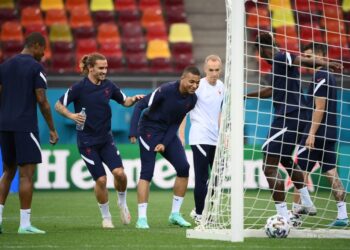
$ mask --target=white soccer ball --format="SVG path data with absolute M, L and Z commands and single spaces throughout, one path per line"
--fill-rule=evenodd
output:
M 297 228 L 301 226 L 302 224 L 302 216 L 298 214 L 294 214 L 293 212 L 289 210 L 288 212 L 290 223 L 291 226 L 295 228 Z
M 270 238 L 286 238 L 288 235 L 290 231 L 290 225 L 288 224 L 288 220 L 284 217 L 279 215 L 275 215 L 268 218 L 265 227 L 265 231 L 266 235 Z

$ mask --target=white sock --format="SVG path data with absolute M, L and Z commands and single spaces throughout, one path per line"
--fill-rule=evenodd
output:
M 337 202 L 338 213 L 337 218 L 338 219 L 346 219 L 348 218 L 347 213 L 346 202 Z
M 147 209 L 148 203 L 139 203 L 138 206 L 138 218 L 147 218 Z
M 31 216 L 31 209 L 20 209 L 20 227 L 22 228 L 26 228 L 31 226 L 30 218 Z
M 173 198 L 172 207 L 172 213 L 178 213 L 180 210 L 184 197 L 175 196 L 174 194 Z
M 292 205 L 292 211 L 294 211 L 298 210 L 301 206 L 301 204 L 293 202 Z
M 99 204 L 98 202 L 98 205 L 100 209 L 101 215 L 103 219 L 110 218 L 111 218 L 111 215 L 109 209 L 109 202 L 108 202 L 104 204 Z
M 309 207 L 313 206 L 313 202 L 312 201 L 310 195 L 306 186 L 305 187 L 298 190 L 300 192 L 300 196 L 302 205 Z
M 3 213 L 4 205 L 0 204 L 0 224 L 2 224 L 3 217 Z
M 123 206 L 127 206 L 126 199 L 127 192 L 126 191 L 124 192 L 117 192 L 118 198 L 118 204 L 120 207 Z
M 278 214 L 284 217 L 288 220 L 289 220 L 288 211 L 286 202 L 282 202 L 280 203 L 275 203 L 275 206 Z

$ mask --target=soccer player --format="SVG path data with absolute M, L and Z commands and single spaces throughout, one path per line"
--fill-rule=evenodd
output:
M 264 154 L 263 170 L 268 182 L 274 200 L 277 213 L 285 218 L 289 219 L 287 207 L 285 200 L 285 193 L 283 180 L 278 171 L 278 164 L 281 163 L 287 170 L 295 186 L 301 194 L 301 200 L 302 206 L 294 213 L 303 214 L 316 215 L 316 208 L 311 200 L 308 190 L 304 183 L 303 174 L 299 167 L 293 161 L 291 157 L 297 141 L 298 132 L 302 131 L 305 123 L 303 121 L 307 120 L 305 107 L 306 103 L 304 98 L 301 94 L 300 80 L 298 68 L 299 65 L 309 66 L 313 67 L 318 66 L 327 66 L 331 68 L 337 69 L 341 67 L 338 63 L 328 62 L 314 58 L 309 58 L 301 56 L 295 56 L 288 52 L 282 52 L 277 47 L 271 33 L 265 32 L 261 32 L 257 37 L 256 42 L 256 46 L 262 58 L 272 65 L 272 87 L 268 87 L 262 88 L 255 92 L 247 94 L 247 98 L 268 98 L 272 96 L 274 109 L 274 118 L 271 125 L 268 138 L 261 148 Z
M 72 86 L 57 102 L 55 106 L 57 112 L 80 125 L 84 123 L 84 127 L 82 131 L 77 131 L 77 141 L 79 152 L 95 182 L 95 194 L 102 217 L 102 228 L 114 228 L 109 209 L 108 191 L 106 185 L 107 179 L 103 163 L 105 163 L 114 177 L 114 186 L 118 195 L 118 205 L 120 209 L 121 220 L 123 224 L 129 224 L 131 219 L 126 200 L 127 177 L 124 172 L 122 161 L 118 150 L 113 140 L 111 129 L 111 109 L 109 103 L 111 99 L 126 107 L 130 107 L 143 97 L 142 95 L 136 95 L 132 97 L 126 97 L 124 93 L 112 82 L 106 78 L 107 69 L 108 67 L 106 58 L 102 55 L 97 53 L 93 53 L 82 58 L 80 64 L 81 71 L 85 77 L 80 81 Z M 74 108 L 76 113 L 72 113 L 66 108 L 72 101 L 74 104 Z M 79 113 L 83 108 L 86 108 L 86 118 Z
M 204 69 L 206 76 L 200 80 L 199 88 L 195 91 L 198 99 L 195 108 L 189 112 L 191 124 L 189 136 L 189 143 L 193 152 L 193 156 L 195 179 L 194 195 L 195 207 L 191 212 L 191 216 L 197 224 L 200 222 L 207 192 L 207 185 L 209 172 L 213 164 L 219 132 L 219 122 L 224 94 L 224 83 L 219 79 L 222 68 L 222 62 L 219 56 L 215 55 L 210 55 L 205 58 Z M 179 135 L 183 145 L 185 145 L 185 134 L 186 118 L 185 118 L 179 129 Z
M 305 180 L 308 180 L 309 173 L 318 161 L 321 166 L 322 173 L 324 173 L 331 185 L 334 197 L 337 203 L 338 213 L 336 220 L 332 222 L 329 226 L 347 226 L 349 223 L 345 201 L 346 193 L 338 175 L 336 167 L 337 159 L 336 147 L 337 135 L 337 85 L 334 75 L 324 67 L 319 67 L 315 73 L 314 80 L 310 85 L 307 93 L 307 103 L 311 120 L 304 129 L 304 133 L 301 139 L 301 146 L 298 152 L 298 163 L 301 169 L 305 171 Z M 307 45 L 304 52 L 306 56 L 318 58 L 320 60 L 325 60 L 326 56 L 326 49 L 324 45 L 317 43 Z M 296 210 L 300 205 L 293 204 Z M 299 195 L 297 195 L 295 201 L 299 200 Z
M 146 215 L 148 202 L 150 182 L 152 180 L 155 164 L 156 153 L 160 153 L 173 165 L 177 173 L 174 186 L 174 193 L 171 213 L 169 219 L 170 223 L 184 227 L 189 227 L 192 225 L 184 219 L 179 212 L 187 189 L 189 172 L 189 164 L 186 158 L 185 152 L 177 133 L 179 127 L 186 114 L 193 109 L 197 101 L 197 97 L 195 93 L 199 85 L 200 79 L 200 71 L 194 66 L 189 66 L 184 69 L 180 81 L 171 82 L 164 84 L 140 101 L 135 107 L 130 126 L 130 141 L 135 144 L 137 136 L 139 139 L 139 143 L 141 159 L 141 172 L 138 184 L 138 220 L 136 224 L 136 228 L 145 229 L 149 228 Z M 146 110 L 140 120 L 141 112 L 147 108 Z
M 25 39 L 24 47 L 21 53 L 9 59 L 0 65 L 0 140 L 3 162 L 3 174 L 0 181 L 0 234 L 2 231 L 2 216 L 4 207 L 9 191 L 11 183 L 19 165 L 19 175 L 20 225 L 18 231 L 19 234 L 44 234 L 45 232 L 31 225 L 31 207 L 33 192 L 33 177 L 36 165 L 42 161 L 37 116 L 37 103 L 49 129 L 49 133 L 50 143 L 54 145 L 58 140 L 58 135 L 55 129 L 50 108 L 45 91 L 47 87 L 47 82 L 43 67 L 40 63 L 41 59 L 44 55 L 45 45 L 45 38 L 39 33 L 31 33 Z

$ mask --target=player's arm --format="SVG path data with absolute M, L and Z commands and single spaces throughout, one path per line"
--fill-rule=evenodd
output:
M 39 106 L 41 112 L 49 128 L 50 138 L 50 143 L 54 145 L 55 144 L 56 144 L 59 138 L 56 130 L 54 124 L 52 117 L 50 105 L 47 99 L 45 89 L 43 88 L 36 88 L 35 91 L 36 99 Z
M 68 110 L 61 102 L 62 101 L 58 100 L 55 105 L 55 109 L 58 113 L 67 118 L 72 120 L 79 125 L 84 123 L 86 118 L 87 117 L 83 116 L 79 113 L 73 113 Z
M 335 62 L 330 62 L 316 58 L 312 57 L 296 56 L 293 61 L 294 66 L 295 65 L 299 65 L 309 67 L 316 68 L 320 66 L 328 68 L 334 70 L 338 70 L 342 69 L 343 66 L 339 63 Z
M 312 118 L 312 123 L 309 132 L 308 137 L 306 141 L 305 146 L 309 148 L 314 148 L 315 138 L 315 136 L 320 125 L 322 121 L 324 115 L 326 104 L 326 98 L 324 97 L 315 97 L 315 107 L 313 111 Z
M 185 131 L 186 125 L 187 115 L 186 115 L 181 123 L 178 132 L 179 130 L 179 137 L 181 142 L 184 147 L 185 145 Z
M 268 98 L 272 97 L 272 87 L 259 87 L 259 90 L 254 92 L 248 93 L 246 96 L 246 98 Z
M 128 107 L 133 106 L 135 103 L 143 98 L 144 98 L 145 95 L 137 95 L 130 97 L 126 97 L 125 102 L 124 100 L 123 106 Z

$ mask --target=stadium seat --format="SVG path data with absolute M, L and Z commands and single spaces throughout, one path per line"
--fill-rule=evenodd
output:
M 300 40 L 303 45 L 305 45 L 311 42 L 323 42 L 323 36 L 322 38 L 321 28 L 316 24 L 313 26 L 299 26 L 299 34 Z
M 85 9 L 72 9 L 70 13 L 70 26 L 74 29 L 80 27 L 92 27 L 93 25 L 92 19 L 90 14 L 89 10 Z
M 184 0 L 164 0 L 164 4 L 165 8 L 172 7 L 184 7 Z
M 26 36 L 33 32 L 38 32 L 42 34 L 42 35 L 46 37 L 48 36 L 47 29 L 45 25 L 46 24 L 42 24 L 38 25 L 32 25 L 25 28 L 25 36 Z
M 89 9 L 88 0 L 66 0 L 65 3 L 65 8 L 67 11 L 71 11 L 73 9 Z
M 343 12 L 349 12 L 350 10 L 350 0 L 343 0 L 342 3 L 342 8 Z
M 77 27 L 79 28 L 75 28 L 74 31 L 73 30 L 75 40 L 83 39 L 94 38 L 96 36 L 95 27 Z
M 52 42 L 51 45 L 52 50 L 56 53 L 54 54 L 72 54 L 74 49 L 74 44 L 71 42 Z
M 90 9 L 92 12 L 99 11 L 114 11 L 114 7 L 113 2 L 112 0 L 91 0 L 90 5 Z
M 174 23 L 187 23 L 187 20 L 185 10 L 183 6 L 179 6 L 175 5 L 173 6 L 167 7 L 166 12 L 166 19 L 167 23 L 169 26 Z
M 48 26 L 50 26 L 54 24 L 68 24 L 67 16 L 66 15 L 66 11 L 64 10 L 48 10 L 47 12 L 46 10 L 45 23 Z
M 41 0 L 40 5 L 40 7 L 42 11 L 46 11 L 52 9 L 56 9 L 54 10 L 60 9 L 64 9 L 63 1 L 61 0 Z
M 72 42 L 73 40 L 73 39 L 70 26 L 66 24 L 55 24 L 50 27 L 50 31 L 49 36 L 50 42 Z
M 105 23 L 115 23 L 115 18 L 114 11 L 97 11 L 93 13 L 95 23 L 96 24 L 94 25 L 98 27 L 100 24 Z
M 51 59 L 51 66 L 49 69 L 50 72 L 61 73 L 70 73 L 74 72 L 74 54 L 70 53 L 66 53 L 68 54 L 53 54 L 52 58 Z
M 22 28 L 20 23 L 16 21 L 10 21 L 2 24 L 1 29 L 1 41 L 18 41 L 22 42 L 23 41 L 23 37 Z
M 175 66 L 175 71 L 177 72 L 181 72 L 185 69 L 184 68 L 190 65 L 194 65 L 195 63 L 195 61 L 192 55 L 193 54 L 179 54 L 177 55 L 173 55 L 173 58 Z
M 151 60 L 150 61 L 150 72 L 153 73 L 171 73 L 175 72 L 175 71 L 172 65 L 170 58 L 156 58 Z
M 4 22 L 9 21 L 14 21 L 18 20 L 17 13 L 17 9 L 0 9 L 0 27 Z
M 144 42 L 130 42 L 125 44 L 124 45 L 125 58 L 126 57 L 132 56 L 136 54 L 145 54 L 146 47 L 146 43 Z
M 170 26 L 169 39 L 169 40 L 171 43 L 182 42 L 187 42 L 192 43 L 193 41 L 192 33 L 189 24 L 185 23 L 175 23 Z
M 149 41 L 147 46 L 146 55 L 148 60 L 151 60 L 155 58 L 170 58 L 170 54 L 169 45 L 167 41 L 161 40 L 153 40 Z
M 258 7 L 254 6 L 251 8 L 250 8 L 247 14 L 246 23 L 247 27 L 254 28 L 256 28 L 269 27 L 270 25 L 269 11 L 267 7 L 263 6 Z
M 23 47 L 23 41 L 3 41 L 2 44 L 2 59 L 5 60 L 17 54 L 18 54 L 22 51 Z
M 92 53 L 97 52 L 97 43 L 95 39 L 82 39 L 78 41 L 77 40 L 76 47 L 76 53 L 79 54 L 88 54 Z
M 315 2 L 313 1 L 297 0 L 293 0 L 294 2 L 295 9 L 299 12 L 314 13 L 318 12 L 317 11 L 317 7 Z
M 126 56 L 126 61 L 127 71 L 137 73 L 145 73 L 149 72 L 148 63 L 148 61 L 144 53 L 137 53 L 139 54 L 134 54 L 127 57 Z
M 160 0 L 139 0 L 139 8 L 141 11 L 145 11 L 147 9 L 161 9 L 161 7 Z
M 123 10 L 118 12 L 118 24 L 122 26 L 123 26 L 128 23 L 140 23 L 140 12 L 137 10 Z
M 21 14 L 21 24 L 24 28 L 25 27 L 33 25 L 40 25 L 44 23 L 40 9 L 37 7 L 25 7 L 27 8 L 23 8 Z
M 291 10 L 291 7 L 290 0 L 269 0 L 269 7 L 271 11 L 276 11 L 287 10 Z
M 15 5 L 14 0 L 1 0 L 0 3 L 0 9 L 14 9 L 15 7 Z
M 132 10 L 136 10 L 137 8 L 136 1 L 134 0 L 115 0 L 115 10 L 117 11 Z
M 155 25 L 164 25 L 165 27 L 165 24 L 162 11 L 161 9 L 145 9 L 144 11 L 143 9 L 143 14 L 141 19 L 141 23 L 144 28 L 146 29 L 150 26 Z
M 176 56 L 185 55 L 191 55 L 189 56 L 193 57 L 193 52 L 192 43 L 191 43 L 177 42 L 179 43 L 175 43 L 171 44 L 171 49 L 173 56 L 178 57 Z
M 115 23 L 102 23 L 97 29 L 97 40 L 99 44 L 105 43 L 112 42 L 120 44 L 121 40 L 118 27 Z
M 109 57 L 115 57 L 122 58 L 123 56 L 122 50 L 120 44 L 112 42 L 108 42 L 100 44 L 99 49 L 98 51 L 102 54 Z
M 148 26 L 148 27 L 146 31 L 146 40 L 148 41 L 157 39 L 162 40 L 168 41 L 168 36 L 166 28 L 163 24 L 155 24 Z
M 125 68 L 123 62 L 123 58 L 118 56 L 111 56 L 105 55 L 108 63 L 108 72 L 111 73 L 117 73 L 125 71 Z
M 291 9 L 279 9 L 281 10 L 272 11 L 272 26 L 273 28 L 277 28 L 283 26 L 295 25 L 295 23 L 293 13 Z
M 145 41 L 142 28 L 140 24 L 141 23 L 126 23 L 125 25 L 121 26 L 122 36 L 122 43 L 126 45 L 131 42 L 143 42 Z
M 21 0 L 17 1 L 17 7 L 19 10 L 19 11 L 26 7 L 30 7 L 28 6 L 35 7 L 39 7 L 40 9 L 40 0 Z

